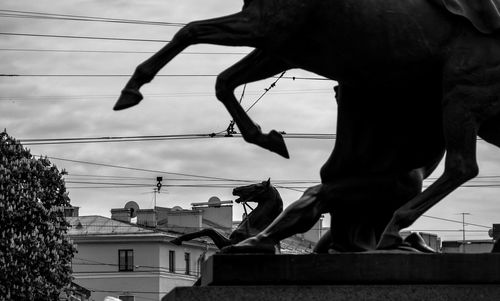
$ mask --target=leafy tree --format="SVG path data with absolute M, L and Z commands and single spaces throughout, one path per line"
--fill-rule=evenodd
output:
M 69 206 L 69 198 L 67 194 L 61 172 L 45 158 L 36 159 L 17 141 L 11 137 L 5 131 L 0 134 L 0 300 L 58 300 L 60 292 L 71 283 L 71 262 L 75 249 L 65 232 L 69 225 L 65 220 L 62 208 Z

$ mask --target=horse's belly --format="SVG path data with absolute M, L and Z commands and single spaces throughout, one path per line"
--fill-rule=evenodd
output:
M 434 60 L 428 57 L 417 59 L 408 57 L 407 60 L 388 57 L 373 58 L 372 60 L 368 60 L 361 55 L 350 59 L 344 59 L 339 61 L 325 62 L 322 64 L 317 64 L 306 62 L 303 64 L 297 64 L 296 66 L 303 69 L 340 82 L 349 83 L 353 85 L 381 85 L 385 86 L 390 85 L 401 85 L 410 82 L 420 81 L 441 75 L 441 64 L 436 64 Z
M 411 0 L 407 1 L 395 0 L 358 0 L 356 1 L 323 1 L 322 10 L 308 20 L 308 33 L 297 35 L 286 45 L 280 45 L 280 54 L 292 65 L 339 81 L 352 80 L 369 80 L 396 81 L 400 79 L 409 80 L 415 77 L 420 78 L 439 64 L 442 51 L 452 33 L 453 23 L 439 9 L 423 0 Z M 330 11 L 328 18 L 322 11 Z M 306 28 L 305 24 L 301 29 Z

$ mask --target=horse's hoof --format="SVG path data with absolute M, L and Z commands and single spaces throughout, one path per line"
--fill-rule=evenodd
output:
M 289 154 L 285 143 L 283 138 L 281 134 L 274 130 L 271 130 L 267 136 L 268 136 L 268 141 L 269 141 L 265 147 L 267 149 L 280 155 L 285 158 L 289 159 Z
M 393 235 L 389 234 L 383 234 L 378 244 L 376 249 L 379 250 L 391 250 L 398 249 L 403 243 L 403 241 L 400 235 L 398 234 Z
M 410 247 L 424 253 L 436 253 L 436 251 L 427 245 L 422 237 L 417 233 L 413 233 L 404 239 L 404 243 L 408 244 Z
M 122 110 L 133 106 L 138 104 L 143 98 L 142 94 L 137 90 L 133 89 L 123 89 L 120 96 L 113 109 L 116 110 Z

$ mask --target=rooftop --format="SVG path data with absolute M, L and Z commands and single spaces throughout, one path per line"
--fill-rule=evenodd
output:
M 150 233 L 155 233 L 155 231 L 144 227 L 138 226 L 134 224 L 123 222 L 111 219 L 103 216 L 92 215 L 90 216 L 66 217 L 66 220 L 70 223 L 71 227 L 67 230 L 69 235 L 80 235 L 97 234 L 95 235 L 104 234 L 135 234 L 139 233 L 143 234 Z

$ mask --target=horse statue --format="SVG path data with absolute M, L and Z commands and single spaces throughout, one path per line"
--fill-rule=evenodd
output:
M 288 236 L 306 231 L 314 225 L 323 213 L 329 212 L 331 216 L 331 226 L 314 248 L 314 253 L 359 252 L 372 251 L 376 248 L 385 227 L 396 210 L 421 192 L 423 180 L 434 171 L 444 152 L 444 141 L 442 131 L 442 119 L 438 108 L 432 109 L 436 102 L 429 96 L 439 92 L 439 86 L 431 83 L 414 89 L 413 93 L 408 94 L 406 89 L 370 90 L 353 88 L 342 83 L 335 88 L 338 112 L 337 119 L 337 137 L 333 152 L 320 171 L 322 183 L 309 189 L 295 202 L 289 205 L 272 224 L 259 234 L 240 243 L 222 249 L 223 253 L 275 253 L 274 245 Z M 406 238 L 397 249 L 406 252 L 434 252 L 416 232 Z M 372 101 L 374 96 L 384 100 L 381 104 Z M 395 114 L 388 108 L 395 108 L 403 114 Z M 420 119 L 426 114 L 425 123 Z M 423 104 L 415 100 L 424 99 Z
M 243 220 L 227 239 L 223 234 L 212 228 L 204 229 L 196 232 L 185 234 L 174 239 L 170 242 L 180 246 L 183 241 L 187 241 L 201 237 L 210 237 L 219 250 L 227 246 L 236 244 L 252 236 L 255 236 L 268 226 L 283 210 L 283 203 L 280 195 L 276 188 L 271 183 L 269 179 L 263 182 L 234 188 L 233 195 L 240 197 L 234 201 L 240 203 L 244 206 L 249 206 L 247 202 L 253 202 L 257 203 L 257 207 L 247 214 Z
M 398 231 L 409 226 L 425 212 L 458 187 L 478 174 L 476 155 L 476 137 L 500 147 L 500 40 L 498 34 L 499 6 L 497 0 L 245 0 L 241 11 L 228 16 L 190 23 L 181 29 L 168 44 L 150 58 L 139 65 L 125 86 L 114 108 L 120 110 L 137 104 L 143 99 L 139 89 L 154 78 L 163 67 L 188 46 L 201 43 L 231 46 L 248 46 L 256 49 L 217 77 L 216 95 L 231 115 L 245 140 L 288 158 L 288 152 L 282 136 L 275 130 L 265 135 L 243 110 L 234 94 L 234 89 L 242 84 L 267 78 L 289 69 L 300 68 L 358 89 L 390 89 L 394 87 L 406 89 L 410 93 L 415 84 L 429 82 L 439 85 L 439 94 L 433 95 L 442 117 L 446 155 L 444 172 L 432 185 L 409 200 L 394 212 L 378 242 L 377 249 L 391 249 L 403 243 Z M 395 114 L 402 113 L 389 108 Z M 416 100 L 417 104 L 426 100 Z

